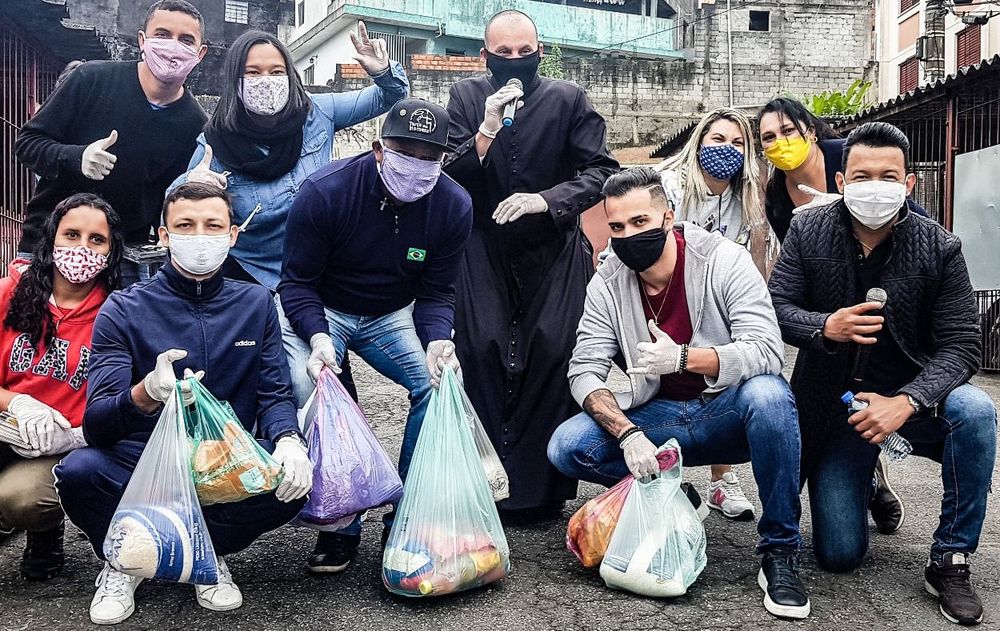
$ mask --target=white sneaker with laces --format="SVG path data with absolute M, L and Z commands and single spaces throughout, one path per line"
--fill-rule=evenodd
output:
M 100 625 L 113 625 L 128 619 L 135 611 L 134 592 L 143 579 L 122 573 L 105 563 L 105 567 L 98 576 L 95 582 L 97 589 L 90 606 L 90 617 L 93 623 Z
M 741 487 L 738 477 L 733 471 L 723 473 L 722 479 L 710 483 L 707 494 L 707 503 L 709 508 L 720 511 L 725 518 L 737 521 L 752 521 L 755 517 L 754 506 L 746 497 Z
M 242 606 L 243 602 L 241 591 L 234 582 L 228 567 L 223 559 L 219 557 L 218 562 L 219 578 L 218 583 L 211 585 L 195 585 L 196 599 L 199 605 L 207 609 L 218 612 L 234 610 Z

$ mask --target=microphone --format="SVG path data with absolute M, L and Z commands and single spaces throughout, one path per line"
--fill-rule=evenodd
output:
M 856 383 L 860 383 L 864 381 L 866 371 L 872 345 L 858 345 L 852 372 L 852 381 Z M 865 315 L 874 316 L 880 316 L 887 300 L 887 292 L 881 288 L 875 287 L 868 290 L 866 297 L 866 302 L 871 302 L 879 304 L 878 308 L 867 312 Z
M 516 98 L 505 104 L 502 117 L 502 124 L 507 127 L 511 126 L 513 123 L 516 110 L 517 100 Z M 507 82 L 506 86 L 512 86 L 517 88 L 523 90 L 523 84 L 518 78 L 512 78 Z

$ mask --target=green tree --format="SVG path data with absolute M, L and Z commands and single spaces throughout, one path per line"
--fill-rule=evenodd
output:
M 549 78 L 560 79 L 564 78 L 563 62 L 563 56 L 560 47 L 556 44 L 552 44 L 551 47 L 546 47 L 544 55 L 540 62 L 538 71 L 540 75 Z
M 803 101 L 806 107 L 814 114 L 819 117 L 848 117 L 859 113 L 867 107 L 866 97 L 873 83 L 857 79 L 850 85 L 846 91 L 829 91 L 807 97 Z

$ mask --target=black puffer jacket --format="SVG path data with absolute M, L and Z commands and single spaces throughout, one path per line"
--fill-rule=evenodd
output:
M 849 344 L 829 341 L 822 337 L 824 322 L 835 310 L 855 304 L 857 278 L 852 257 L 856 255 L 847 207 L 841 202 L 808 210 L 794 217 L 768 285 L 784 340 L 799 349 L 791 383 L 798 405 L 803 444 L 801 472 L 803 480 L 808 477 L 831 423 L 844 421 L 844 407 L 840 399 L 848 371 Z M 909 394 L 927 408 L 938 404 L 956 387 L 966 382 L 980 368 L 981 348 L 978 311 L 959 239 L 935 222 L 904 209 L 902 217 L 892 228 L 892 249 L 880 282 L 888 295 L 885 325 L 902 350 L 922 369 L 910 383 L 900 383 L 897 390 Z

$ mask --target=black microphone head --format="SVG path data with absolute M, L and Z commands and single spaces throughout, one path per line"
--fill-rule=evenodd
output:
M 515 78 L 511 78 L 506 84 L 508 86 L 512 86 L 523 90 L 523 85 L 520 79 Z
M 866 295 L 866 302 L 870 302 L 879 303 L 879 308 L 883 308 L 887 300 L 887 293 L 884 289 L 877 287 L 869 289 Z

